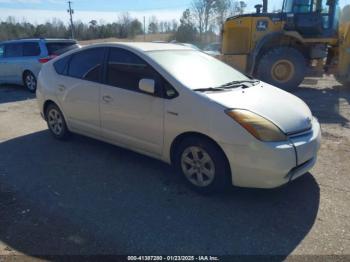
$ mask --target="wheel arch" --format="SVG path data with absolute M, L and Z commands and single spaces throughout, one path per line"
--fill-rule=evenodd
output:
M 261 39 L 258 43 L 249 57 L 248 62 L 248 69 L 247 71 L 249 75 L 254 75 L 258 64 L 258 62 L 263 55 L 272 48 L 277 47 L 286 46 L 297 49 L 299 51 L 306 57 L 307 52 L 307 48 L 303 42 L 302 38 L 295 35 L 286 34 L 285 32 L 275 32 L 268 34 Z
M 26 73 L 30 73 L 34 75 L 34 73 L 29 69 L 23 69 L 22 76 L 22 80 L 24 84 L 24 78 L 26 74 Z
M 46 113 L 48 106 L 52 104 L 58 107 L 61 111 L 64 116 L 65 118 L 65 116 L 60 106 L 54 101 L 50 99 L 49 99 L 45 101 L 43 105 L 43 112 L 45 120 L 47 120 L 46 117 Z
M 230 172 L 231 174 L 231 169 L 228 158 L 227 157 L 224 151 L 220 145 L 212 138 L 207 135 L 204 134 L 199 132 L 186 132 L 179 135 L 175 138 L 171 144 L 170 149 L 170 161 L 173 165 L 175 159 L 175 155 L 179 145 L 186 139 L 193 137 L 204 139 L 211 142 L 212 143 L 221 151 L 225 159 L 226 164 L 228 169 Z

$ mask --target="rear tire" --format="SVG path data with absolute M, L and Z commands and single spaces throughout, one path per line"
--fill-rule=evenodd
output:
M 174 164 L 179 173 L 184 177 L 190 187 L 196 191 L 205 194 L 222 191 L 228 188 L 232 184 L 231 180 L 230 169 L 225 156 L 221 149 L 213 142 L 208 139 L 197 137 L 190 137 L 185 139 L 177 146 L 174 158 Z
M 297 88 L 302 82 L 305 76 L 306 68 L 306 62 L 304 57 L 302 53 L 295 48 L 285 47 L 277 47 L 263 55 L 258 64 L 257 69 L 257 78 L 261 79 L 261 80 L 278 87 L 286 91 L 291 91 Z
M 51 133 L 56 139 L 63 140 L 67 139 L 69 137 L 70 133 L 67 127 L 66 122 L 62 113 L 60 109 L 54 104 L 50 104 L 47 108 L 45 114 L 46 119 L 48 126 L 49 129 Z
M 29 71 L 26 71 L 23 76 L 23 81 L 24 85 L 30 92 L 35 93 L 37 86 L 37 80 L 33 73 Z

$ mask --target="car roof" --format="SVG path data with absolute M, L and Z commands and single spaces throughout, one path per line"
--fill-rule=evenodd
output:
M 140 42 L 111 42 L 109 43 L 93 44 L 88 46 L 88 47 L 101 46 L 105 46 L 114 47 L 112 46 L 119 47 L 128 47 L 132 49 L 136 49 L 140 51 L 146 52 L 149 51 L 156 51 L 177 50 L 194 50 L 194 49 L 190 47 L 177 44 L 168 43 Z

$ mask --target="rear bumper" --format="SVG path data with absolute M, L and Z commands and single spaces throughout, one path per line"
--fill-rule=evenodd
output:
M 317 153 L 320 147 L 321 135 L 320 125 L 314 118 L 312 130 L 306 134 L 304 134 L 290 138 L 288 142 L 278 143 L 265 143 L 258 141 L 246 146 L 240 146 L 225 144 L 221 144 L 230 164 L 232 175 L 232 184 L 241 187 L 264 188 L 273 188 L 278 187 L 296 179 L 309 171 L 315 165 L 317 158 Z
M 45 98 L 42 92 L 41 91 L 42 87 L 41 89 L 41 83 L 42 82 L 38 81 L 36 92 L 37 103 L 38 105 L 41 117 L 45 120 L 44 112 L 44 108 Z

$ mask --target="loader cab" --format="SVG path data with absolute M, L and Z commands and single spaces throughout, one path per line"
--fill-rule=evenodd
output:
M 284 0 L 283 7 L 283 13 L 286 19 L 285 30 L 294 31 L 298 31 L 302 36 L 306 38 L 319 37 L 331 37 L 337 35 L 339 13 L 339 9 L 338 0 Z

